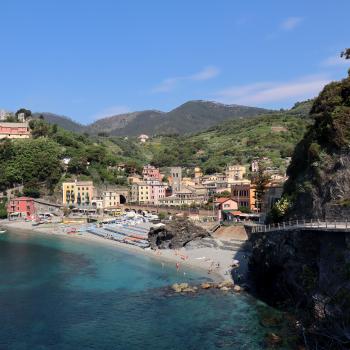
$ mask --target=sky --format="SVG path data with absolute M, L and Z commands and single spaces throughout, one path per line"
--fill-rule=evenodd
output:
M 50 112 L 66 116 L 85 124 L 109 115 L 148 109 L 168 111 L 189 100 L 205 99 L 230 104 L 240 104 L 278 109 L 291 107 L 295 102 L 316 96 L 326 83 L 346 77 L 350 62 L 339 58 L 340 51 L 350 46 L 349 0 L 295 0 L 291 1 L 271 0 L 122 0 L 0 0 L 0 108 L 14 111 L 23 107 L 38 112 Z

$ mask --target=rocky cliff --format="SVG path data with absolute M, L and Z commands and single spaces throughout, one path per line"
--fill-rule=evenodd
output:
M 295 314 L 299 320 L 297 326 L 308 349 L 348 349 L 350 345 L 350 233 L 339 232 L 302 231 L 295 230 L 291 231 L 272 232 L 265 234 L 254 234 L 250 239 L 253 249 L 249 264 L 251 276 L 259 296 L 272 305 L 280 307 Z
M 309 129 L 300 143 L 296 146 L 291 163 L 287 171 L 289 178 L 285 186 L 284 197 L 289 203 L 288 211 L 284 213 L 284 218 L 298 217 L 325 218 L 329 206 L 337 206 L 342 207 L 350 205 L 350 76 L 344 80 L 327 85 L 314 102 L 309 115 L 314 119 L 314 123 Z
M 164 226 L 155 228 L 151 228 L 148 237 L 152 249 L 177 249 L 182 247 L 188 244 L 189 242 L 210 236 L 208 231 L 200 227 L 195 225 L 186 219 L 178 219 L 168 223 Z

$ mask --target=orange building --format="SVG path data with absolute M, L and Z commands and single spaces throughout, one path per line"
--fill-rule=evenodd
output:
M 250 210 L 255 212 L 259 210 L 257 209 L 256 204 L 256 190 L 255 185 L 247 181 L 243 181 L 241 182 L 235 182 L 235 183 L 231 185 L 231 198 L 235 201 L 237 202 L 239 207 L 244 207 Z

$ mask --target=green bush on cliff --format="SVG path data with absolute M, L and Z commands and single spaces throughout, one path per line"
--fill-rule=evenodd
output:
M 324 215 L 324 207 L 328 202 L 332 201 L 332 190 L 328 190 L 328 186 L 332 186 L 332 180 L 336 174 L 337 170 L 341 168 L 340 155 L 349 153 L 350 139 L 350 76 L 341 81 L 328 84 L 315 100 L 310 112 L 310 117 L 314 119 L 314 124 L 309 127 L 303 138 L 297 145 L 293 154 L 291 163 L 287 170 L 287 174 L 289 178 L 284 187 L 284 195 L 295 197 L 295 200 L 289 214 L 297 216 L 309 216 Z M 339 180 L 335 179 L 333 183 L 339 183 Z

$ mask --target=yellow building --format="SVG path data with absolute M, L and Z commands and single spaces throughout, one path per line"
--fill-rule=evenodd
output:
M 94 187 L 92 181 L 78 181 L 76 180 L 71 182 L 65 182 L 62 184 L 63 200 L 63 204 L 68 206 L 71 205 L 83 206 L 90 205 L 94 194 Z
M 239 165 L 228 165 L 225 172 L 226 178 L 228 183 L 230 184 L 236 182 L 234 181 L 242 180 L 244 177 L 246 173 L 246 169 L 245 166 Z

